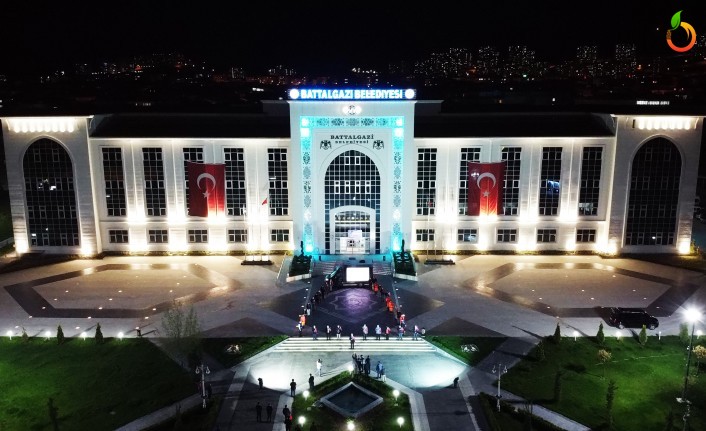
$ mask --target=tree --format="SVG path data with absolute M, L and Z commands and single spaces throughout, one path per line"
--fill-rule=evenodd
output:
M 697 360 L 696 369 L 696 374 L 698 377 L 699 370 L 703 362 L 706 361 L 706 347 L 705 347 L 701 345 L 696 345 L 698 346 L 694 347 L 693 352 Z
M 641 330 L 639 334 L 639 342 L 643 348 L 646 344 L 647 340 L 646 325 L 643 325 Z
M 561 340 L 561 331 L 559 323 L 557 322 L 556 328 L 553 337 L 553 341 L 557 344 L 559 344 Z
M 174 306 L 165 312 L 162 318 L 162 326 L 165 332 L 167 339 L 166 341 L 167 347 L 177 351 L 182 354 L 188 356 L 196 351 L 199 345 L 200 324 L 196 312 L 192 306 L 188 313 L 184 313 L 182 306 L 176 301 L 174 301 Z
M 679 337 L 682 342 L 687 345 L 690 343 L 690 337 L 688 327 L 689 326 L 685 323 L 681 323 L 679 329 Z
M 100 323 L 98 323 L 96 327 L 95 338 L 95 340 L 97 344 L 101 344 L 104 342 L 104 338 L 102 333 Z
M 605 377 L 605 372 L 606 364 L 611 360 L 612 356 L 612 354 L 606 350 L 602 349 L 601 348 L 598 352 L 597 356 L 600 363 L 604 365 L 603 372 L 603 377 Z
M 60 345 L 64 343 L 65 339 L 65 337 L 61 325 L 58 325 L 57 332 L 57 344 L 59 344 Z
M 613 418 L 612 414 L 613 404 L 615 396 L 615 392 L 617 388 L 615 380 L 610 380 L 607 390 L 606 397 L 606 407 L 607 417 L 608 429 L 613 429 Z
M 599 324 L 599 328 L 596 337 L 596 339 L 599 345 L 603 345 L 605 340 L 605 337 L 604 330 L 602 322 Z

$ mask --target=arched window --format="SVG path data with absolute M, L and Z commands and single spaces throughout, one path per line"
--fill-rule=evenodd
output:
M 23 164 L 27 212 L 27 223 L 30 246 L 80 246 L 80 241 L 79 229 L 72 162 L 66 150 L 58 143 L 49 139 L 42 139 L 32 143 L 24 155 Z
M 353 150 L 349 150 L 338 155 L 330 164 L 325 175 L 325 217 L 326 249 L 331 250 L 330 210 L 344 206 L 361 206 L 370 208 L 375 210 L 375 230 L 376 234 L 374 248 L 376 253 L 380 253 L 380 196 L 381 182 L 379 172 L 373 161 L 366 154 Z
M 681 168 L 681 156 L 676 146 L 666 138 L 655 138 L 644 144 L 635 155 L 632 164 L 626 228 L 625 245 L 673 245 L 675 241 L 677 210 L 679 199 L 679 192 Z

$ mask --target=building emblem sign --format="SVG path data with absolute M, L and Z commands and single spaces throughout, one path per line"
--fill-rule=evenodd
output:
M 381 139 L 376 139 L 374 134 L 354 134 L 330 134 L 327 139 L 321 139 L 319 147 L 323 150 L 328 150 L 332 149 L 333 145 L 371 145 L 372 141 L 372 148 L 378 150 L 384 149 L 384 141 Z

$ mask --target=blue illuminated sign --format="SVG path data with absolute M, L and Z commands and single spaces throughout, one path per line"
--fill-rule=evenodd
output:
M 289 99 L 292 100 L 414 100 L 417 92 L 413 89 L 317 89 L 295 88 L 288 91 Z

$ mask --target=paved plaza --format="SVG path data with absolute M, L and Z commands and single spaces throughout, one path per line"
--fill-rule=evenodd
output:
M 381 274 L 379 280 L 407 316 L 407 327 L 424 327 L 428 335 L 505 336 L 511 339 L 473 370 L 440 353 L 390 350 L 363 343 L 361 326 L 366 323 L 372 336 L 376 325 L 395 327 L 395 321 L 382 299 L 369 290 L 345 289 L 328 293 L 308 318 L 303 338 L 311 340 L 311 324 L 319 328 L 319 343 L 325 343 L 325 325 L 343 325 L 343 341 L 301 352 L 293 345 L 263 353 L 232 369 L 221 370 L 213 380 L 227 397 L 219 417 L 219 429 L 283 429 L 280 416 L 274 424 L 256 424 L 252 408 L 257 401 L 274 403 L 279 414 L 289 380 L 295 378 L 303 389 L 309 373 L 315 371 L 315 360 L 320 357 L 326 366 L 325 373 L 346 369 L 352 358 L 346 337 L 352 332 L 358 337 L 357 349 L 374 359 L 386 362 L 388 380 L 411 393 L 416 400 L 415 429 L 485 429 L 482 420 L 465 400 L 476 392 L 493 390 L 493 363 L 512 363 L 536 343 L 537 337 L 552 334 L 558 320 L 564 334 L 595 335 L 600 321 L 606 318 L 608 306 L 643 307 L 660 318 L 660 327 L 650 334 L 676 334 L 682 319 L 680 308 L 688 304 L 706 304 L 702 273 L 635 260 L 589 256 L 514 256 L 481 255 L 457 257 L 455 266 L 418 265 L 419 282 L 394 279 L 391 275 Z M 287 258 L 274 256 L 274 266 L 241 265 L 242 258 L 230 256 L 205 256 L 133 257 L 70 261 L 0 275 L 0 332 L 19 335 L 24 327 L 30 335 L 39 335 L 61 324 L 67 336 L 76 336 L 100 323 L 105 336 L 136 336 L 136 326 L 148 337 L 159 337 L 161 313 L 176 302 L 194 305 L 206 337 L 233 337 L 286 334 L 298 339 L 295 326 L 305 304 L 324 282 L 321 276 L 289 283 L 285 281 Z M 362 259 L 384 268 L 383 256 L 366 256 Z M 461 377 L 460 389 L 449 388 L 455 376 Z M 257 387 L 257 377 L 265 379 L 265 392 Z M 566 429 L 583 429 L 577 424 L 565 423 Z M 139 423 L 125 429 L 140 429 Z M 235 426 L 253 422 L 245 428 Z M 324 256 L 322 263 L 334 256 Z

